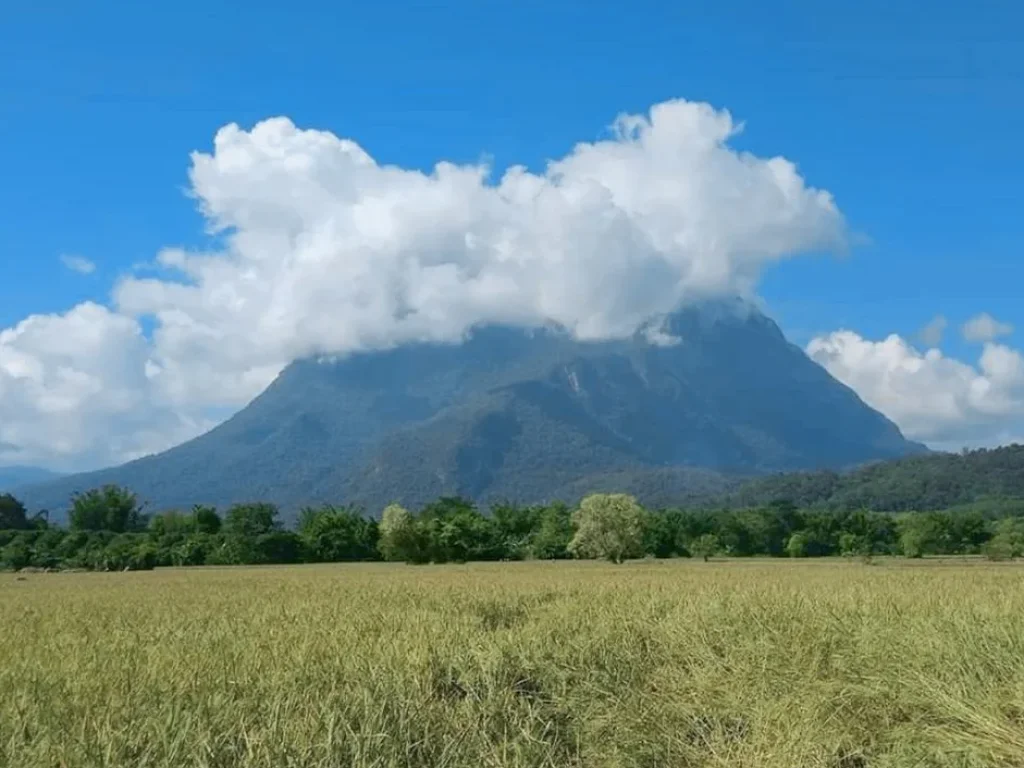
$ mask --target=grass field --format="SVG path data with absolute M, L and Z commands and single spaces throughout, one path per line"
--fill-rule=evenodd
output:
M 606 565 L 591 563 L 498 564 L 436 567 L 365 565 L 175 570 L 148 573 L 0 575 L 0 765 L 21 768 L 115 766 L 329 767 L 440 766 L 752 766 L 858 768 L 889 766 L 1024 766 L 1024 569 L 1010 565 L 761 561 L 704 563 L 675 561 Z

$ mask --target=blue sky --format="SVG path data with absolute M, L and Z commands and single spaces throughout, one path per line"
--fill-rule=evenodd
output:
M 730 145 L 763 158 L 782 155 L 795 163 L 806 184 L 831 191 L 854 236 L 848 254 L 800 257 L 766 269 L 758 292 L 796 343 L 846 328 L 873 342 L 895 332 L 912 344 L 917 331 L 939 313 L 950 321 L 942 345 L 945 354 L 975 367 L 980 350 L 959 337 L 958 325 L 984 311 L 1010 326 L 1024 326 L 1019 287 L 1022 281 L 1024 126 L 1024 8 L 1010 0 L 971 4 L 898 2 L 681 4 L 640 0 L 628 4 L 584 2 L 272 3 L 179 2 L 154 6 L 117 0 L 100 4 L 51 2 L 7 8 L 0 32 L 0 149 L 6 182 L 0 186 L 0 328 L 13 327 L 31 314 L 65 312 L 86 300 L 108 305 L 115 281 L 168 245 L 205 248 L 204 220 L 188 195 L 190 151 L 210 152 L 217 128 L 236 121 L 246 131 L 262 119 L 283 114 L 298 126 L 352 138 L 381 163 L 428 170 L 440 159 L 469 164 L 488 157 L 497 174 L 513 163 L 541 172 L 547 160 L 565 156 L 577 142 L 598 140 L 617 113 L 641 113 L 670 98 L 705 101 L 746 125 Z M 95 263 L 95 271 L 83 275 L 62 263 L 61 255 L 78 255 Z M 885 393 L 861 393 L 879 408 Z M 971 431 L 963 440 L 1003 440 Z M 844 379 L 859 390 L 855 371 Z M 1012 333 L 998 341 L 1013 347 Z

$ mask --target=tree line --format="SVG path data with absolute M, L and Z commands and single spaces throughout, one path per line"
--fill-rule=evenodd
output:
M 602 558 L 617 562 L 631 558 L 746 556 L 799 557 L 902 555 L 907 556 L 978 554 L 994 559 L 1010 559 L 1024 555 L 1024 502 L 1009 501 L 939 511 L 887 513 L 866 510 L 840 511 L 800 508 L 785 500 L 754 508 L 713 510 L 645 509 L 626 494 L 591 494 L 574 509 L 561 502 L 543 505 L 494 504 L 486 514 L 470 501 L 457 497 L 442 497 L 414 513 L 394 503 L 383 511 L 379 522 L 356 507 L 328 505 L 304 509 L 293 527 L 286 527 L 276 506 L 265 503 L 235 504 L 221 514 L 211 506 L 147 515 L 133 492 L 114 485 L 74 495 L 66 528 L 50 524 L 43 516 L 29 517 L 23 504 L 10 494 L 0 495 L 0 569 L 142 570 L 168 566 L 240 565 L 387 560 L 420 564 L 496 560 Z

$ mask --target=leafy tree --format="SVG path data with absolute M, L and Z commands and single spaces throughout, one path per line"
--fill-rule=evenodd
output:
M 1014 559 L 1024 555 L 1024 518 L 1005 518 L 995 524 L 993 534 L 988 542 L 984 545 L 984 553 L 990 560 L 1005 560 Z
M 897 521 L 898 539 L 900 549 L 905 556 L 911 558 L 919 558 L 926 554 L 936 554 L 942 550 L 943 531 L 939 518 L 930 513 L 907 513 L 900 516 Z
M 390 561 L 422 561 L 423 555 L 417 529 L 417 523 L 408 510 L 397 504 L 392 504 L 384 509 L 379 527 L 379 538 L 378 547 L 384 559 Z
M 976 509 L 965 509 L 963 510 L 949 510 L 937 515 L 944 529 L 945 553 L 952 554 L 956 553 L 973 554 L 979 553 L 990 537 L 988 522 L 980 510 Z
M 693 548 L 694 542 L 702 536 L 708 534 L 715 534 L 717 540 L 717 530 L 716 515 L 708 511 L 680 510 L 676 518 L 676 549 L 679 553 L 694 555 Z
M 223 524 L 223 532 L 228 536 L 252 538 L 271 533 L 278 529 L 279 525 L 277 520 L 278 510 L 274 504 L 258 502 L 260 503 L 235 504 L 227 511 Z
M 70 526 L 74 530 L 129 532 L 141 530 L 145 524 L 142 509 L 135 494 L 127 489 L 114 485 L 106 485 L 101 488 L 75 494 L 72 498 L 72 503 L 69 515 Z
M 69 547 L 77 544 L 73 552 L 69 553 L 64 560 L 64 565 L 77 568 L 98 569 L 103 569 L 102 558 L 103 552 L 109 543 L 116 538 L 117 534 L 107 531 L 77 532 L 72 531 L 62 544 Z M 84 540 L 79 538 L 84 535 Z
M 839 536 L 839 551 L 842 556 L 868 556 L 873 553 L 872 544 L 866 537 L 847 531 L 843 533 Z
M 802 556 L 813 557 L 823 557 L 835 554 L 839 548 L 839 537 L 842 532 L 842 523 L 841 518 L 832 512 L 818 511 L 806 511 L 802 516 L 800 531 L 805 534 L 802 538 L 801 545 L 805 550 Z M 792 556 L 788 548 L 786 553 Z
M 26 509 L 21 501 L 9 493 L 0 494 L 0 530 L 20 530 L 27 529 L 29 526 Z
M 719 553 L 721 549 L 721 545 L 717 535 L 710 533 L 705 533 L 693 540 L 690 544 L 688 549 L 691 554 L 696 557 L 700 557 L 706 562 L 713 556 Z
M 0 552 L 0 569 L 11 570 L 17 571 L 30 565 L 32 558 L 32 550 L 26 541 L 20 538 L 16 538 L 6 545 Z
M 134 570 L 151 570 L 156 566 L 157 556 L 156 550 L 149 541 L 142 537 L 126 533 L 119 535 L 110 541 L 102 551 L 97 554 L 93 567 L 99 570 L 111 571 Z
M 532 535 L 529 546 L 529 551 L 531 556 L 538 559 L 564 559 L 569 555 L 568 548 L 573 536 L 572 512 L 567 505 L 562 502 L 555 502 L 543 508 L 539 513 L 536 532 Z
M 480 513 L 472 502 L 460 497 L 442 497 L 424 508 L 416 520 L 416 528 L 419 534 L 417 544 L 425 549 L 411 560 L 427 560 L 438 563 L 496 559 L 502 555 L 500 535 L 494 522 Z
M 491 517 L 498 546 L 503 557 L 518 560 L 523 559 L 531 553 L 531 542 L 539 526 L 539 519 L 543 511 L 542 507 L 517 505 L 503 502 L 493 505 L 491 509 Z
M 85 548 L 90 538 L 90 533 L 83 531 L 71 531 L 64 536 L 57 548 L 57 555 L 62 564 L 67 564 L 75 559 L 80 552 Z
M 378 525 L 355 509 L 326 506 L 318 509 L 308 508 L 300 514 L 298 529 L 306 550 L 312 560 L 320 562 L 333 562 L 367 560 L 377 559 Z
M 210 534 L 200 533 L 189 537 L 172 548 L 170 552 L 170 560 L 171 564 L 178 567 L 185 566 L 197 566 L 206 564 L 207 556 L 212 544 Z
M 812 539 L 810 534 L 806 531 L 801 530 L 793 533 L 786 542 L 786 552 L 788 556 L 799 558 L 809 556 Z
M 676 510 L 660 510 L 648 512 L 645 521 L 643 550 L 645 554 L 652 555 L 659 558 L 667 558 L 679 554 L 679 537 L 680 513 Z
M 220 532 L 222 525 L 222 521 L 214 507 L 201 505 L 193 506 L 192 515 L 196 532 L 204 534 L 216 534 Z
M 781 555 L 793 526 L 789 523 L 773 508 L 741 511 L 721 514 L 719 525 L 719 535 L 723 545 L 730 553 L 739 556 L 762 555 Z
M 499 559 L 501 551 L 493 522 L 474 509 L 472 510 L 461 510 L 449 516 L 435 520 L 432 529 L 435 533 L 430 543 L 431 558 L 436 562 L 462 562 Z
M 152 538 L 159 539 L 165 537 L 181 538 L 195 532 L 195 521 L 192 515 L 182 513 L 174 510 L 170 510 L 152 516 L 149 521 L 148 530 Z
M 897 545 L 896 521 L 892 515 L 864 510 L 856 510 L 849 513 L 839 515 L 839 523 L 842 533 L 839 538 L 839 550 L 841 554 L 865 556 L 876 553 L 893 552 Z
M 645 512 L 633 497 L 625 494 L 592 494 L 582 500 L 579 508 L 573 515 L 575 534 L 568 547 L 569 551 L 577 557 L 593 557 L 604 558 L 616 563 L 643 553 L 643 543 Z
M 52 528 L 41 532 L 35 540 L 32 552 L 32 566 L 40 568 L 58 568 L 61 564 L 60 547 L 66 535 L 65 531 L 57 528 Z
M 252 539 L 238 536 L 229 536 L 221 534 L 210 538 L 209 545 L 206 549 L 205 558 L 205 563 L 209 565 L 238 565 L 251 563 L 254 557 L 252 549 Z
M 252 544 L 252 555 L 246 562 L 253 564 L 289 564 L 303 562 L 303 541 L 294 531 L 274 531 L 258 536 Z

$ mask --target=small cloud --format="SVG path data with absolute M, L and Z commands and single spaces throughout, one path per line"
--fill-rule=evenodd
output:
M 84 275 L 92 274 L 95 270 L 96 266 L 94 262 L 80 255 L 66 254 L 61 254 L 60 259 L 64 266 L 74 272 Z
M 966 341 L 979 343 L 992 341 L 999 337 L 1007 335 L 1013 332 L 1013 326 L 1009 324 L 1000 322 L 987 313 L 982 313 L 967 321 L 962 327 L 962 335 Z
M 679 337 L 671 335 L 663 329 L 648 327 L 644 329 L 643 334 L 647 342 L 655 346 L 665 347 L 676 346 L 682 341 Z
M 944 332 L 948 325 L 947 319 L 942 315 L 937 315 L 919 331 L 918 337 L 923 344 L 929 347 L 937 347 L 941 342 Z

